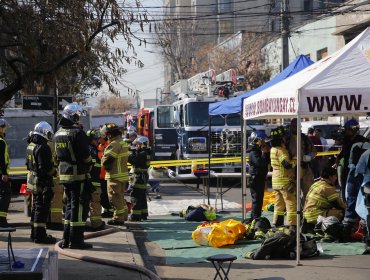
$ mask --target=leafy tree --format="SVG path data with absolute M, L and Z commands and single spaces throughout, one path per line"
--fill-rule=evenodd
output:
M 134 25 L 138 25 L 142 29 L 147 20 L 146 14 L 140 13 L 133 7 L 128 7 L 126 1 L 110 0 L 21 0 L 1 0 L 0 5 L 0 81 L 6 85 L 0 91 L 0 108 L 20 90 L 27 94 L 34 94 L 37 87 L 44 86 L 52 89 L 57 82 L 61 92 L 75 93 L 88 88 L 99 88 L 103 81 L 107 84 L 111 93 L 120 94 L 114 86 L 120 82 L 120 78 L 126 71 L 122 63 L 134 63 L 139 67 L 144 66 L 136 56 L 133 45 L 135 39 L 146 42 L 137 38 L 130 28 Z M 112 51 L 109 44 L 114 42 L 121 35 L 126 42 Z M 136 7 L 140 6 L 140 0 L 134 1 Z
M 100 99 L 98 105 L 93 109 L 92 114 L 95 115 L 111 114 L 122 113 L 131 109 L 131 106 L 132 100 L 131 100 L 127 98 L 122 98 L 114 96 L 109 96 L 111 97 L 104 97 Z

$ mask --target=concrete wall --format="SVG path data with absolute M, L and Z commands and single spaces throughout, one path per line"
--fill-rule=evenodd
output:
M 43 121 L 53 124 L 54 118 L 52 114 L 47 112 L 39 111 L 38 112 L 19 109 L 6 109 L 4 113 L 4 118 L 8 121 L 11 126 L 6 133 L 6 139 L 8 144 L 10 157 L 11 159 L 20 158 L 25 158 L 27 144 L 25 140 L 23 140 L 34 127 L 38 122 Z M 81 119 L 85 131 L 90 129 L 90 116 L 82 116 Z

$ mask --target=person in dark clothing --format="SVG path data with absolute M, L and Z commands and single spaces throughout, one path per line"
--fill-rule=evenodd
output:
M 9 166 L 10 162 L 7 143 L 5 139 L 5 132 L 9 126 L 8 122 L 4 119 L 0 119 L 0 171 L 1 175 L 0 182 L 0 227 L 7 227 L 11 226 L 7 223 L 7 219 L 8 209 L 10 204 L 11 198 L 11 188 L 8 176 L 9 172 Z
M 52 139 L 53 131 L 52 127 L 47 122 L 43 121 L 36 124 L 30 139 L 30 143 L 27 148 L 27 153 L 26 164 L 29 172 L 28 183 L 28 187 L 32 192 L 33 196 L 33 200 L 31 214 L 31 238 L 35 243 L 50 244 L 54 244 L 57 240 L 46 232 L 46 224 L 50 209 L 51 201 L 54 195 L 53 188 L 53 176 L 55 172 L 54 164 L 50 147 L 48 145 L 48 141 Z
M 248 140 L 249 146 L 247 152 L 249 152 L 249 173 L 250 175 L 249 184 L 252 200 L 251 218 L 255 219 L 261 217 L 265 186 L 265 182 L 268 171 L 268 167 L 270 162 L 270 157 L 269 153 L 270 149 L 262 137 L 258 135 L 258 132 L 252 132 Z
M 90 221 L 92 229 L 97 230 L 104 229 L 105 223 L 102 219 L 101 212 L 102 212 L 101 197 L 101 182 L 100 177 L 101 161 L 98 155 L 98 140 L 100 137 L 100 132 L 92 129 L 87 131 L 87 135 L 89 140 L 89 149 L 93 164 L 95 165 L 92 168 L 90 173 L 92 185 L 94 190 L 91 194 L 90 209 Z
M 148 215 L 148 211 L 146 194 L 146 190 L 149 177 L 148 174 L 148 169 L 150 165 L 150 150 L 148 146 L 149 141 L 147 137 L 143 136 L 140 136 L 132 142 L 136 146 L 136 150 L 131 153 L 128 158 L 128 162 L 133 165 L 134 173 L 134 182 L 133 189 L 131 193 L 132 213 L 130 217 L 130 221 L 136 221 L 147 220 Z
M 349 171 L 349 161 L 352 145 L 359 142 L 365 142 L 367 141 L 365 137 L 361 135 L 359 135 L 359 131 L 360 127 L 358 121 L 354 119 L 350 119 L 345 123 L 344 128 L 344 138 L 342 147 L 342 151 L 339 154 L 336 160 L 336 164 L 337 166 L 341 165 L 341 170 L 342 168 L 340 179 L 341 193 L 341 197 L 345 203 L 346 184 Z M 343 161 L 343 164 L 340 164 L 341 160 Z
M 82 113 L 83 109 L 80 105 L 72 103 L 67 105 L 64 109 L 59 123 L 61 127 L 57 132 L 54 137 L 57 161 L 59 162 L 59 169 L 60 181 L 63 185 L 66 200 L 65 221 L 62 247 L 73 249 L 87 249 L 92 248 L 92 244 L 84 243 L 84 234 L 89 208 L 91 189 L 91 184 L 89 180 L 89 173 L 93 165 L 88 146 L 88 139 L 86 134 L 79 125 L 79 117 Z

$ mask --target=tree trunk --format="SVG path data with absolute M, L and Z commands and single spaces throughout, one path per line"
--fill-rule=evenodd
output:
M 14 82 L 0 90 L 0 108 L 3 108 L 6 102 L 8 102 L 17 92 L 23 88 L 22 83 L 18 80 L 14 81 Z

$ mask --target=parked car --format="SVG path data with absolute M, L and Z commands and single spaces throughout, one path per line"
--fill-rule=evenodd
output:
M 334 143 L 333 134 L 334 133 L 339 130 L 341 126 L 339 123 L 324 121 L 304 121 L 302 122 L 301 123 L 301 131 L 306 134 L 307 134 L 308 128 L 312 127 L 314 129 L 320 129 L 321 131 L 321 137 L 322 137 L 326 139 L 329 147 L 326 148 L 330 148 Z

